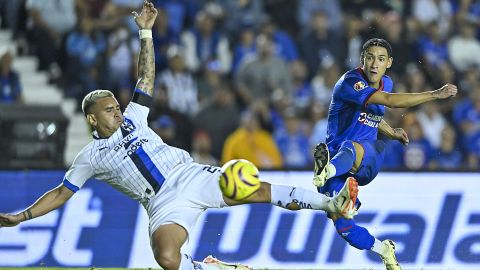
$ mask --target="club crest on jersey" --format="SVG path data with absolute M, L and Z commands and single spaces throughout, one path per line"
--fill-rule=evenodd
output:
M 128 134 L 135 130 L 136 128 L 131 120 L 125 117 L 123 123 L 121 125 L 121 129 L 125 131 Z
M 353 87 L 356 91 L 358 91 L 362 90 L 367 87 L 366 83 L 362 81 L 359 81 L 355 83 Z

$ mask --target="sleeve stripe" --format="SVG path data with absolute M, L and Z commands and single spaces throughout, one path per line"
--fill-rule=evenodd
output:
M 132 101 L 138 104 L 148 107 L 150 107 L 150 105 L 152 101 L 152 97 L 146 93 L 141 90 L 137 88 L 136 88 L 133 94 Z
M 77 192 L 79 189 L 80 188 L 70 182 L 66 179 L 63 180 L 63 185 L 69 189 L 73 192 L 75 192 L 73 193 Z

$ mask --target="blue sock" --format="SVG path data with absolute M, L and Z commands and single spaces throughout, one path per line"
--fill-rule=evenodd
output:
M 351 220 L 343 218 L 338 218 L 334 223 L 338 234 L 343 238 L 352 246 L 358 249 L 367 250 L 371 249 L 376 239 L 370 234 L 366 228 L 356 225 L 354 220 Z
M 335 175 L 330 176 L 330 178 L 336 176 L 342 175 L 350 171 L 354 164 L 356 157 L 356 152 L 352 141 L 344 141 L 341 146 L 337 154 L 331 159 L 330 163 L 334 166 L 336 170 Z

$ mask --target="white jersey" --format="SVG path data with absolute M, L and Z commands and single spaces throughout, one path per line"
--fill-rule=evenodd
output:
M 94 135 L 94 140 L 82 149 L 67 172 L 63 182 L 65 186 L 75 192 L 90 178 L 95 178 L 106 182 L 115 188 L 133 199 L 145 204 L 159 191 L 165 179 L 174 167 L 182 163 L 192 162 L 190 155 L 184 150 L 167 145 L 155 132 L 148 127 L 147 117 L 149 112 L 149 108 L 131 101 L 124 112 L 124 122 L 116 132 L 108 138 L 102 139 Z

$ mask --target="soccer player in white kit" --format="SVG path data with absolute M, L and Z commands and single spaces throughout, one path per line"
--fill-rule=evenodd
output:
M 224 263 L 209 256 L 202 262 L 195 262 L 189 255 L 181 253 L 181 249 L 201 213 L 209 208 L 217 208 L 247 203 L 270 203 L 287 209 L 294 210 L 305 208 L 337 213 L 351 219 L 355 213 L 354 206 L 358 190 L 355 179 L 348 180 L 340 193 L 331 198 L 319 193 L 295 187 L 270 184 L 263 181 L 259 190 L 242 202 L 234 201 L 223 196 L 218 184 L 220 168 L 195 163 L 186 151 L 165 144 L 159 136 L 148 127 L 147 118 L 149 111 L 149 104 L 152 98 L 155 73 L 153 45 L 151 31 L 157 12 L 152 3 L 145 2 L 140 15 L 134 12 L 134 18 L 140 29 L 141 46 L 138 64 L 138 81 L 131 101 L 122 116 L 119 104 L 111 92 L 107 90 L 96 90 L 86 95 L 82 103 L 82 108 L 88 122 L 94 129 L 93 140 L 79 152 L 60 185 L 47 192 L 32 205 L 18 214 L 0 214 L 0 227 L 14 226 L 22 222 L 45 214 L 61 206 L 92 177 L 106 182 L 116 189 L 142 204 L 149 215 L 149 233 L 154 256 L 159 265 L 164 269 L 249 269 L 244 266 Z

